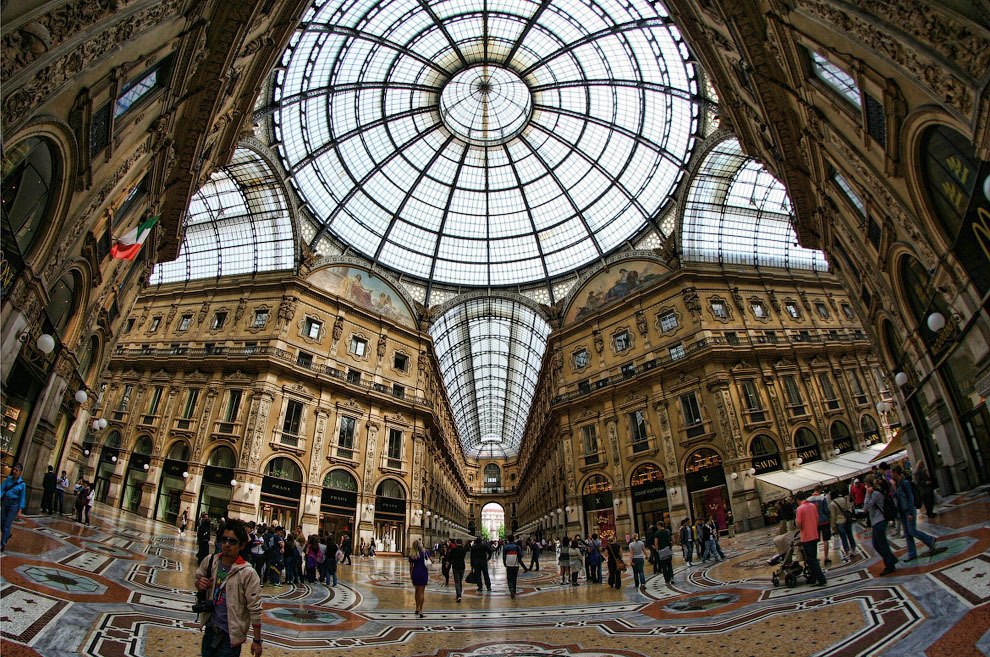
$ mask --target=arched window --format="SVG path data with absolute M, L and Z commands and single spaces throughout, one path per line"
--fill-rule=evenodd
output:
M 586 482 L 583 489 L 583 494 L 587 495 L 597 493 L 612 491 L 612 485 L 608 478 L 600 474 L 596 474 L 589 478 Z
M 105 446 L 110 448 L 119 449 L 121 445 L 121 434 L 117 431 L 112 431 L 107 437 L 104 444 Z
M 208 458 L 207 464 L 214 467 L 233 469 L 236 465 L 236 457 L 232 449 L 226 446 L 220 446 L 211 452 Z
M 881 441 L 880 431 L 877 422 L 869 415 L 863 415 L 860 422 L 865 442 L 868 444 L 874 444 Z
M 905 255 L 900 262 L 900 278 L 904 296 L 912 318 L 926 344 L 931 348 L 938 334 L 927 327 L 927 317 L 932 313 L 937 311 L 947 318 L 951 317 L 952 313 L 940 294 L 934 291 L 931 284 L 931 279 L 924 267 L 917 259 Z M 947 345 L 941 347 L 935 353 L 940 353 Z
M 501 486 L 501 469 L 494 463 L 490 463 L 485 466 L 484 475 L 485 486 L 491 488 L 497 488 Z
M 685 473 L 690 473 L 695 472 L 709 468 L 722 467 L 722 462 L 721 457 L 713 450 L 709 448 L 701 448 L 692 453 L 688 459 L 685 468 Z
M 169 449 L 167 456 L 168 459 L 178 461 L 188 461 L 190 456 L 190 450 L 188 444 L 184 441 L 179 441 L 173 444 Z
M 323 483 L 323 488 L 345 491 L 357 492 L 358 488 L 356 480 L 350 473 L 342 469 L 337 469 L 329 472 L 325 477 Z
M 75 294 L 76 284 L 74 275 L 70 272 L 59 279 L 52 288 L 49 304 L 46 308 L 47 316 L 57 332 L 61 333 L 68 325 L 75 311 L 77 303 Z
M 852 451 L 854 446 L 851 432 L 848 426 L 840 420 L 836 420 L 830 427 L 830 436 L 833 444 L 833 448 L 837 450 L 841 453 Z
M 37 241 L 51 221 L 51 214 L 58 183 L 61 176 L 61 169 L 58 153 L 52 141 L 40 137 L 31 137 L 9 148 L 2 164 L 2 208 L 4 228 L 11 231 L 21 256 L 26 259 Z
M 376 493 L 377 496 L 395 499 L 405 499 L 404 491 L 401 485 L 397 481 L 390 479 L 385 479 L 377 486 Z
M 153 448 L 153 443 L 150 436 L 145 435 L 138 438 L 133 449 L 133 454 L 140 455 L 151 455 Z
M 645 463 L 637 468 L 632 475 L 630 484 L 634 487 L 652 482 L 664 480 L 664 474 L 661 468 L 655 464 L 651 463 Z
M 821 458 L 817 437 L 812 430 L 806 427 L 800 427 L 795 434 L 795 445 L 799 458 L 805 463 L 817 460 Z
M 267 465 L 265 469 L 265 475 L 270 477 L 284 479 L 299 482 L 303 480 L 302 473 L 298 465 L 290 459 L 283 457 L 278 457 L 271 460 Z

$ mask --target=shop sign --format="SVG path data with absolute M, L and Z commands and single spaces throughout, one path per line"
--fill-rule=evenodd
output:
M 405 517 L 406 501 L 403 499 L 396 499 L 392 498 L 378 497 L 375 504 L 375 510 L 376 514 L 399 515 Z
M 844 436 L 833 440 L 833 447 L 838 450 L 842 453 L 848 452 L 853 450 L 853 444 L 851 436 Z
M 701 469 L 693 472 L 686 472 L 685 479 L 687 486 L 689 490 L 701 490 L 723 485 L 725 484 L 725 478 L 724 471 L 721 466 Z
M 664 480 L 657 480 L 639 486 L 631 487 L 632 496 L 633 500 L 637 502 L 652 500 L 662 498 L 667 496 L 667 492 L 666 485 Z
M 611 491 L 608 492 L 588 494 L 583 496 L 583 505 L 585 510 L 588 511 L 602 509 L 611 509 L 613 502 Z
M 754 457 L 752 460 L 752 466 L 758 475 L 759 474 L 780 470 L 782 466 L 781 467 L 780 455 L 779 454 L 766 455 L 758 457 Z
M 357 505 L 357 492 L 339 490 L 335 489 L 323 488 L 321 498 L 321 504 L 325 506 L 330 506 L 351 509 L 355 509 Z
M 230 482 L 234 477 L 234 471 L 229 468 L 223 468 L 215 466 L 211 466 L 207 465 L 204 471 L 204 475 L 203 479 L 205 483 L 220 485 L 230 486 Z
M 798 457 L 802 459 L 805 464 L 812 461 L 820 460 L 820 453 L 819 446 L 817 444 L 799 448 L 797 453 Z
M 295 501 L 301 499 L 302 493 L 302 484 L 299 482 L 267 476 L 262 479 L 262 493 L 282 498 L 290 499 Z
M 163 471 L 164 475 L 174 477 L 182 478 L 182 473 L 187 471 L 188 463 L 169 459 L 165 459 L 163 467 Z

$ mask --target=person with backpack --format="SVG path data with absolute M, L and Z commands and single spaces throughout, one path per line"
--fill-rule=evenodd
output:
M 673 574 L 672 560 L 673 556 L 671 534 L 667 529 L 664 521 L 660 521 L 656 524 L 658 528 L 655 534 L 655 540 L 657 559 L 658 564 L 666 584 L 672 588 Z
M 811 501 L 808 491 L 802 491 L 796 495 L 801 502 L 796 513 L 796 523 L 800 533 L 800 542 L 805 561 L 810 571 L 810 581 L 815 586 L 824 586 L 827 582 L 818 560 L 817 547 L 819 539 L 819 512 L 818 505 Z
M 305 551 L 304 562 L 306 578 L 311 585 L 317 581 L 317 569 L 323 557 L 323 553 L 320 548 L 319 537 L 315 534 L 311 534 L 308 539 Z
M 841 487 L 836 486 L 832 491 L 829 509 L 832 528 L 840 539 L 842 548 L 842 559 L 844 563 L 849 561 L 856 550 L 856 543 L 853 529 L 853 523 L 855 519 L 855 513 L 852 503 L 845 495 Z
M 298 539 L 297 535 L 293 533 L 288 536 L 285 545 L 284 553 L 285 575 L 285 582 L 290 585 L 294 585 L 302 582 L 301 575 L 301 563 L 302 559 L 299 547 Z
M 926 545 L 929 550 L 928 557 L 941 552 L 936 550 L 937 538 L 917 529 L 917 511 L 922 505 L 920 492 L 905 472 L 901 465 L 895 465 L 892 469 L 892 474 L 895 485 L 895 493 L 908 554 L 902 561 L 909 562 L 918 558 L 914 539 L 916 538 Z
M 602 562 L 604 558 L 601 551 L 601 541 L 598 534 L 594 533 L 588 543 L 588 549 L 587 560 L 589 564 L 589 572 L 588 579 L 589 583 L 602 583 Z
M 827 566 L 832 563 L 829 557 L 830 542 L 832 537 L 831 532 L 831 521 L 829 509 L 829 501 L 825 493 L 821 484 L 814 486 L 813 494 L 807 499 L 813 503 L 818 511 L 818 529 L 819 537 L 823 545 L 823 564 Z
M 510 534 L 506 538 L 507 542 L 503 547 L 501 552 L 503 564 L 506 570 L 506 574 L 510 598 L 515 598 L 516 593 L 518 573 L 521 566 L 525 567 L 523 561 L 523 551 L 521 545 L 517 544 L 514 539 L 514 535 Z
M 867 490 L 864 507 L 871 526 L 873 548 L 884 561 L 885 567 L 879 575 L 884 576 L 895 572 L 897 560 L 890 548 L 886 533 L 888 517 L 896 515 L 896 506 L 891 497 L 885 493 L 885 480 L 881 477 L 875 477 L 869 474 L 865 479 Z

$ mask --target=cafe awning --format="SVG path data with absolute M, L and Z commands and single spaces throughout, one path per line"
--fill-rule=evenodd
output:
M 876 462 L 884 460 L 897 460 L 901 457 L 898 453 L 904 450 L 903 436 L 905 431 L 899 430 L 894 435 L 890 441 L 871 459 L 871 462 Z
M 870 471 L 873 466 L 873 462 L 886 452 L 893 440 L 887 445 L 873 445 L 857 452 L 848 452 L 826 461 L 814 461 L 786 471 L 776 471 L 756 475 L 758 491 L 763 502 L 770 501 L 791 495 L 804 490 L 810 490 L 819 484 L 827 486 L 854 478 Z M 905 457 L 906 453 L 901 450 L 895 450 L 882 457 L 890 461 L 895 461 Z

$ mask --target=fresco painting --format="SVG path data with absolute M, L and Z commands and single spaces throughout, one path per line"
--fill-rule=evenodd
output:
M 658 263 L 646 260 L 633 260 L 618 263 L 592 277 L 576 295 L 565 317 L 565 322 L 577 320 L 595 312 L 600 308 L 625 297 L 642 287 L 662 278 L 669 270 Z
M 412 314 L 400 296 L 389 284 L 365 270 L 346 266 L 337 266 L 320 269 L 312 273 L 308 279 L 314 286 L 348 300 L 365 309 L 408 326 L 415 326 Z

